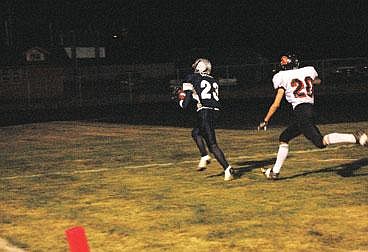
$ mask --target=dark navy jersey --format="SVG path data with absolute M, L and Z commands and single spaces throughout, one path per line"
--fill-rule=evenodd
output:
M 219 88 L 218 81 L 213 77 L 206 74 L 194 73 L 186 76 L 183 82 L 183 91 L 187 92 L 191 92 L 192 95 L 187 96 L 186 99 L 192 97 L 197 103 L 197 111 L 203 109 L 213 109 L 218 110 L 220 109 L 219 96 Z

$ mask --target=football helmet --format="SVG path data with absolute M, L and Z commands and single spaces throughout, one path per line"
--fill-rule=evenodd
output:
M 299 61 L 295 54 L 287 54 L 282 56 L 280 62 L 280 66 L 282 70 L 290 70 L 299 68 Z
M 192 68 L 193 68 L 195 73 L 201 73 L 210 74 L 211 72 L 212 67 L 210 61 L 207 59 L 203 58 L 199 58 L 192 64 Z

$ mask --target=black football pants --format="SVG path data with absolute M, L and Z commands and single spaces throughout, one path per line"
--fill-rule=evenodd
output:
M 318 148 L 323 148 L 327 147 L 323 143 L 323 137 L 319 130 L 314 122 L 314 118 L 313 105 L 308 103 L 303 103 L 296 106 L 293 112 L 293 123 L 282 132 L 279 138 L 280 142 L 290 143 L 289 141 L 298 136 L 302 134 L 309 140 Z
M 214 155 L 217 160 L 225 170 L 229 166 L 228 162 L 227 162 L 223 152 L 218 146 L 217 143 L 215 131 L 215 122 L 219 115 L 219 111 L 214 110 L 210 109 L 203 109 L 197 112 L 197 121 L 196 126 L 192 129 L 192 136 L 197 145 L 202 156 L 206 155 L 206 149 L 203 140 L 204 139 L 210 152 Z

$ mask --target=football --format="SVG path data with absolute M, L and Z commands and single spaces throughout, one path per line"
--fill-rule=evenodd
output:
M 178 99 L 180 100 L 184 100 L 186 96 L 185 92 L 183 90 L 179 90 L 178 95 Z

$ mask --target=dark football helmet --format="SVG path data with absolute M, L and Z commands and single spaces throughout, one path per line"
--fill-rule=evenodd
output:
M 288 55 L 284 55 L 281 57 L 280 66 L 282 70 L 290 70 L 299 68 L 299 61 L 295 54 L 286 54 Z

